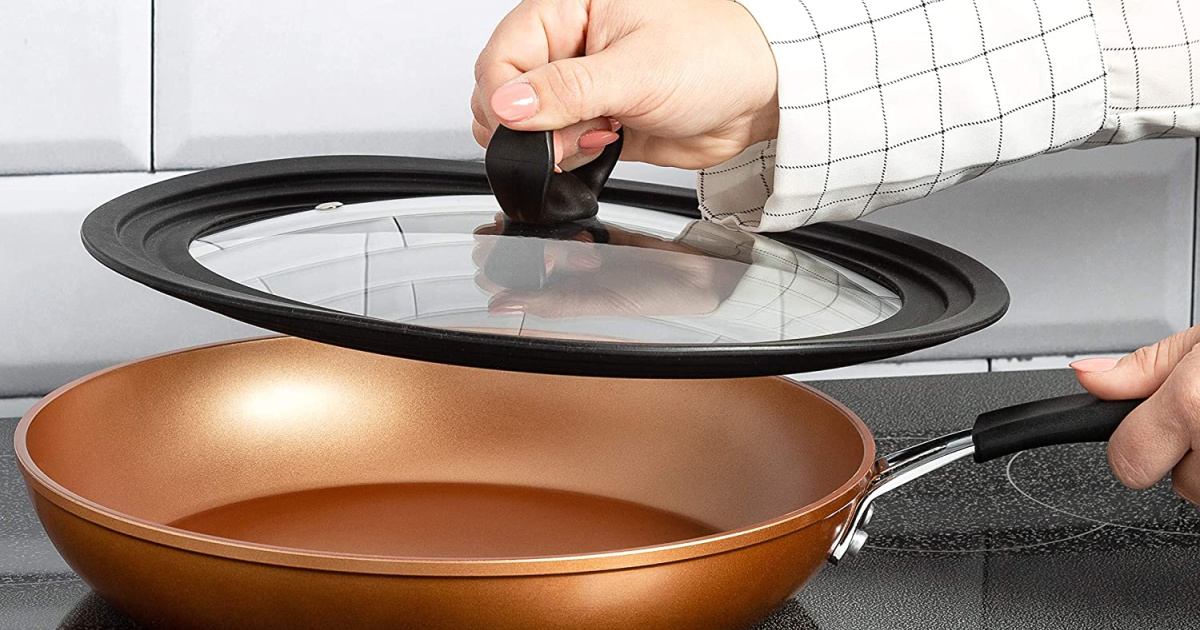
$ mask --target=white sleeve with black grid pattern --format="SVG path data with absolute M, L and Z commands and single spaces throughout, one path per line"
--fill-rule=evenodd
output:
M 1104 128 L 1084 143 L 1085 147 L 1130 142 L 1146 138 L 1200 135 L 1200 105 L 1197 101 L 1197 75 L 1200 71 L 1200 3 L 1196 0 L 1093 0 L 1099 41 L 1108 73 L 1108 100 Z
M 1200 2 L 1188 0 L 739 0 L 757 19 L 773 49 L 779 73 L 779 140 L 753 146 L 732 160 L 698 174 L 700 205 L 706 219 L 750 231 L 779 231 L 821 221 L 854 219 L 879 208 L 922 197 L 1014 161 L 1071 147 L 1126 142 L 1144 137 L 1200 134 L 1200 107 L 1196 105 L 1194 71 L 1200 71 Z

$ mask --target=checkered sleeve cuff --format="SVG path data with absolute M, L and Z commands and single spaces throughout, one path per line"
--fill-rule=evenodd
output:
M 757 19 L 772 47 L 779 70 L 780 138 L 751 147 L 727 163 L 699 172 L 700 207 L 707 219 L 749 231 L 780 231 L 820 221 L 854 219 L 879 208 L 918 198 L 1011 162 L 1084 143 L 1104 128 L 1107 103 L 1106 70 L 1090 0 L 739 0 Z
M 1092 0 L 1100 43 L 1108 77 L 1107 111 L 1103 129 L 1083 144 L 1088 147 L 1131 142 L 1147 138 L 1200 135 L 1200 105 L 1197 98 L 1197 75 L 1200 71 L 1200 2 L 1187 0 Z

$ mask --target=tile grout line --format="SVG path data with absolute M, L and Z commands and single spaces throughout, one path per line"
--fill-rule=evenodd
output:
M 1193 221 L 1192 230 L 1192 249 L 1191 253 L 1192 261 L 1191 271 L 1192 275 L 1192 286 L 1189 319 L 1190 326 L 1196 325 L 1197 291 L 1197 265 L 1200 260 L 1197 255 L 1197 247 L 1200 242 L 1198 238 L 1200 231 L 1200 221 L 1197 216 L 1200 212 L 1200 170 L 1200 156 L 1200 138 L 1194 140 L 1193 161 L 1191 172 L 1193 189 L 1192 194 L 1193 208 L 1192 217 Z
M 149 173 L 156 173 L 155 152 L 156 103 L 155 85 L 156 63 L 156 6 L 157 0 L 149 0 L 150 20 L 149 75 Z
M 11 172 L 0 173 L 0 181 L 30 177 L 44 177 L 86 175 L 116 175 L 139 174 L 153 174 L 157 172 L 146 169 L 107 169 L 105 170 L 78 170 Z M 191 172 L 197 169 L 182 169 L 167 171 Z

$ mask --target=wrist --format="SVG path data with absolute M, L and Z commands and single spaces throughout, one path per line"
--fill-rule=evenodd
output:
M 767 37 L 751 11 L 737 2 L 728 2 L 736 16 L 734 21 L 745 44 L 740 48 L 747 54 L 745 71 L 750 80 L 747 102 L 748 108 L 750 145 L 777 138 L 779 126 L 778 85 L 778 72 L 775 57 Z
M 750 146 L 778 138 L 779 134 L 779 123 L 780 119 L 777 95 L 773 94 L 769 102 L 752 114 L 750 125 Z

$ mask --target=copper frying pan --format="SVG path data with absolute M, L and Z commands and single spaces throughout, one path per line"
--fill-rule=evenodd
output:
M 745 627 L 768 615 L 829 561 L 856 550 L 872 499 L 909 479 L 976 451 L 980 459 L 1043 443 L 1105 438 L 1131 405 L 1061 399 L 980 419 L 974 441 L 968 431 L 878 460 L 869 430 L 845 407 L 808 387 L 778 378 L 696 381 L 603 379 L 490 371 L 385 357 L 289 338 L 273 338 L 198 348 L 125 364 L 84 378 L 48 396 L 19 423 L 15 439 L 19 462 L 44 528 L 67 561 L 98 593 L 148 627 L 177 629 L 430 628 L 730 629 Z M 1021 422 L 1054 409 L 1057 419 Z

